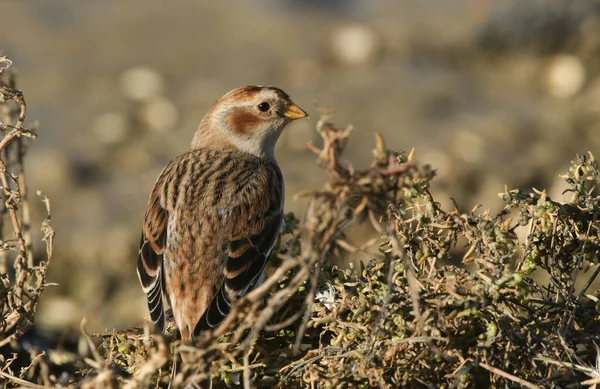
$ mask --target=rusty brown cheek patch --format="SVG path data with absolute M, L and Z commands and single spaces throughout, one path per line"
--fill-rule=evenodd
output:
M 231 114 L 230 127 L 236 134 L 243 135 L 249 134 L 253 132 L 259 124 L 264 122 L 263 118 L 260 117 L 254 113 L 248 111 L 242 110 L 238 110 Z

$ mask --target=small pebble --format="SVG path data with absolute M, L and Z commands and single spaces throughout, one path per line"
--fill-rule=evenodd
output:
M 178 111 L 174 104 L 169 100 L 163 97 L 156 97 L 149 101 L 142 111 L 142 116 L 144 120 L 148 125 L 150 129 L 156 132 L 164 132 L 173 128 L 177 122 L 178 116 Z
M 92 121 L 92 132 L 99 142 L 109 145 L 123 142 L 127 136 L 129 128 L 126 116 L 119 113 L 112 112 L 110 113 L 105 113 L 98 116 Z
M 586 79 L 586 71 L 584 66 L 579 58 L 573 55 L 565 54 L 561 54 L 556 56 L 552 59 L 545 72 L 544 82 L 547 93 L 552 96 L 559 99 L 567 99 L 576 95 L 584 86 Z
M 366 26 L 358 24 L 354 24 L 339 28 L 331 35 L 330 49 L 335 61 L 347 65 L 360 65 L 368 63 L 374 60 L 381 47 L 380 39 L 376 33 L 370 28 Z
M 124 72 L 121 78 L 121 90 L 123 95 L 127 98 L 133 101 L 140 102 L 148 101 L 152 98 L 161 94 L 165 83 L 159 73 L 152 69 L 147 67 L 135 67 Z

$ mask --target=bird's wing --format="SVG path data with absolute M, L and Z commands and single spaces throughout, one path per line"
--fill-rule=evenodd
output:
M 227 217 L 227 223 L 231 232 L 225 263 L 223 282 L 211 302 L 194 329 L 195 336 L 201 331 L 216 327 L 230 311 L 230 300 L 241 297 L 253 289 L 262 273 L 268 258 L 276 242 L 283 219 L 283 207 L 284 195 L 282 175 L 278 167 L 270 164 L 266 180 L 256 180 L 251 184 L 239 189 L 236 202 Z
M 143 226 L 137 265 L 137 273 L 143 289 L 147 296 L 148 307 L 150 312 L 151 320 L 158 326 L 161 331 L 164 330 L 165 321 L 163 303 L 163 283 L 162 264 L 166 246 L 167 228 L 169 216 L 168 212 L 161 203 L 160 189 L 167 169 L 165 169 L 157 181 L 152 191 L 150 196 Z

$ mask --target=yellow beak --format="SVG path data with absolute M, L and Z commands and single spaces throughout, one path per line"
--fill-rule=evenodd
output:
M 292 103 L 288 106 L 283 114 L 286 117 L 292 120 L 300 119 L 301 118 L 308 117 L 308 116 L 307 112 L 306 112 L 296 105 Z

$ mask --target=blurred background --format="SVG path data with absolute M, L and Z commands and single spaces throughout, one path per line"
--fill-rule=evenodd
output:
M 175 156 L 186 150 L 198 123 L 211 103 L 230 89 L 247 84 L 273 84 L 285 90 L 313 117 L 290 125 L 278 144 L 278 157 L 286 180 L 287 210 L 302 213 L 304 202 L 291 200 L 297 191 L 318 187 L 324 180 L 304 144 L 320 139 L 313 129 L 318 119 L 317 106 L 333 108 L 335 124 L 356 126 L 346 157 L 360 167 L 370 162 L 375 130 L 382 133 L 391 149 L 409 150 L 415 146 L 418 161 L 430 163 L 438 172 L 433 196 L 449 208 L 453 197 L 466 210 L 478 204 L 497 212 L 503 205 L 497 195 L 505 186 L 548 188 L 550 195 L 561 200 L 563 187 L 559 177 L 576 153 L 595 152 L 600 158 L 600 3 L 592 0 L 416 0 L 263 0 L 227 2 L 184 0 L 134 2 L 110 0 L 88 2 L 1 0 L 0 52 L 12 59 L 29 107 L 29 126 L 39 120 L 39 139 L 33 143 L 27 161 L 30 190 L 43 190 L 52 200 L 53 222 L 56 232 L 55 253 L 48 281 L 59 284 L 47 288 L 38 313 L 38 322 L 49 327 L 78 326 L 82 316 L 89 317 L 91 331 L 140 325 L 148 313 L 135 271 L 139 236 L 148 194 L 162 167 Z M 33 199 L 37 227 L 44 214 L 42 202 Z

